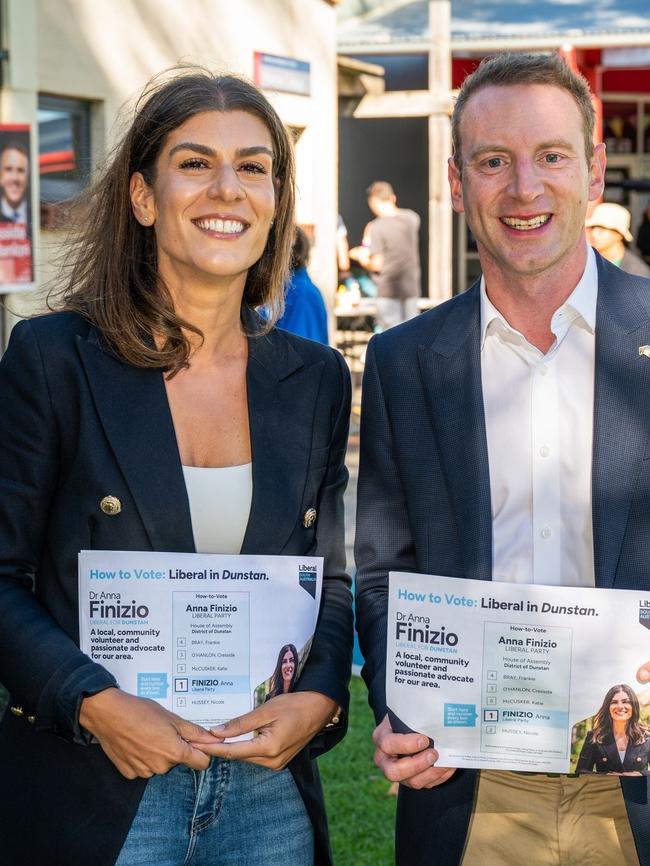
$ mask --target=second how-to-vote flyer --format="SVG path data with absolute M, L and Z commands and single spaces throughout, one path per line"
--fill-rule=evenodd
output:
M 629 740 L 647 738 L 650 752 L 650 734 L 644 735 L 644 717 L 650 716 L 650 686 L 637 682 L 637 670 L 650 660 L 650 592 L 513 584 L 404 573 L 389 574 L 389 597 L 386 683 L 388 704 L 394 729 L 423 732 L 435 741 L 439 766 L 503 769 L 559 773 L 573 772 L 581 744 L 613 686 L 626 685 L 633 690 L 640 714 L 639 731 L 630 731 Z M 606 761 L 610 733 L 610 710 L 605 707 L 598 732 Z M 638 757 L 638 772 L 647 773 L 647 760 Z M 611 760 L 612 772 L 618 767 L 616 753 Z
M 318 617 L 322 585 L 322 558 L 312 557 L 195 554 L 96 550 L 79 553 L 79 601 L 80 645 L 83 651 L 113 674 L 122 689 L 136 696 L 153 699 L 182 717 L 202 725 L 215 725 L 247 712 L 262 703 L 282 685 L 292 686 L 307 658 Z

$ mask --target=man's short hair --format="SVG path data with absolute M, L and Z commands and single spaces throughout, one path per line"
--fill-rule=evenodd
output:
M 469 99 L 478 92 L 487 87 L 510 86 L 522 84 L 540 84 L 554 86 L 568 91 L 575 101 L 582 115 L 585 152 L 588 163 L 592 158 L 594 146 L 593 140 L 595 119 L 591 92 L 587 83 L 583 76 L 573 71 L 557 53 L 548 54 L 502 53 L 483 60 L 476 70 L 464 80 L 457 97 L 452 117 L 452 152 L 457 169 L 462 173 L 462 146 L 460 128 L 462 114 Z
M 14 150 L 19 152 L 23 155 L 29 160 L 29 153 L 26 145 L 22 142 L 15 140 L 8 140 L 0 145 L 0 159 L 6 150 Z
M 394 197 L 395 195 L 393 188 L 390 183 L 383 181 L 375 181 L 367 188 L 366 192 L 367 198 L 374 197 L 382 200 L 387 201 Z

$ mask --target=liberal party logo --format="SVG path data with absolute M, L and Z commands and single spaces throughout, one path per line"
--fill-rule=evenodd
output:
M 317 567 L 314 565 L 308 565 L 300 564 L 298 572 L 299 585 L 304 589 L 315 599 L 316 594 L 317 576 Z
M 640 600 L 639 615 L 639 621 L 641 625 L 650 630 L 650 600 Z

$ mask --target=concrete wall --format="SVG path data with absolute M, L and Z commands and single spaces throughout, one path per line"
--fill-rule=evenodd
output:
M 93 164 L 98 164 L 123 127 L 118 117 L 128 120 L 128 108 L 152 75 L 179 62 L 201 63 L 216 71 L 231 71 L 253 78 L 254 51 L 291 57 L 311 63 L 311 96 L 266 93 L 287 124 L 304 130 L 297 144 L 298 172 L 298 221 L 315 226 L 315 240 L 310 271 L 325 295 L 332 299 L 336 287 L 335 248 L 337 200 L 336 10 L 325 0 L 185 0 L 182 4 L 174 0 L 5 0 L 5 44 L 11 52 L 9 79 L 0 103 L 3 122 L 31 122 L 35 133 L 37 92 L 93 100 L 92 135 Z M 51 260 L 59 239 L 50 232 L 39 238 L 36 231 L 37 280 L 41 286 L 52 274 Z M 10 303 L 19 313 L 33 307 L 34 299 L 12 295 Z M 34 182 L 34 213 L 38 213 L 38 182 Z

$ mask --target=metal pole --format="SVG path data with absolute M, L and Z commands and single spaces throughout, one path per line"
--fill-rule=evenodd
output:
M 0 296 L 0 356 L 3 354 L 6 347 L 6 334 L 7 324 L 6 309 L 4 300 L 4 296 Z
M 429 296 L 439 302 L 452 296 L 452 215 L 447 178 L 447 158 L 451 151 L 449 112 L 451 108 L 451 60 L 450 37 L 451 7 L 450 0 L 429 0 L 430 49 L 429 54 L 429 92 L 433 96 L 435 107 L 429 117 Z

